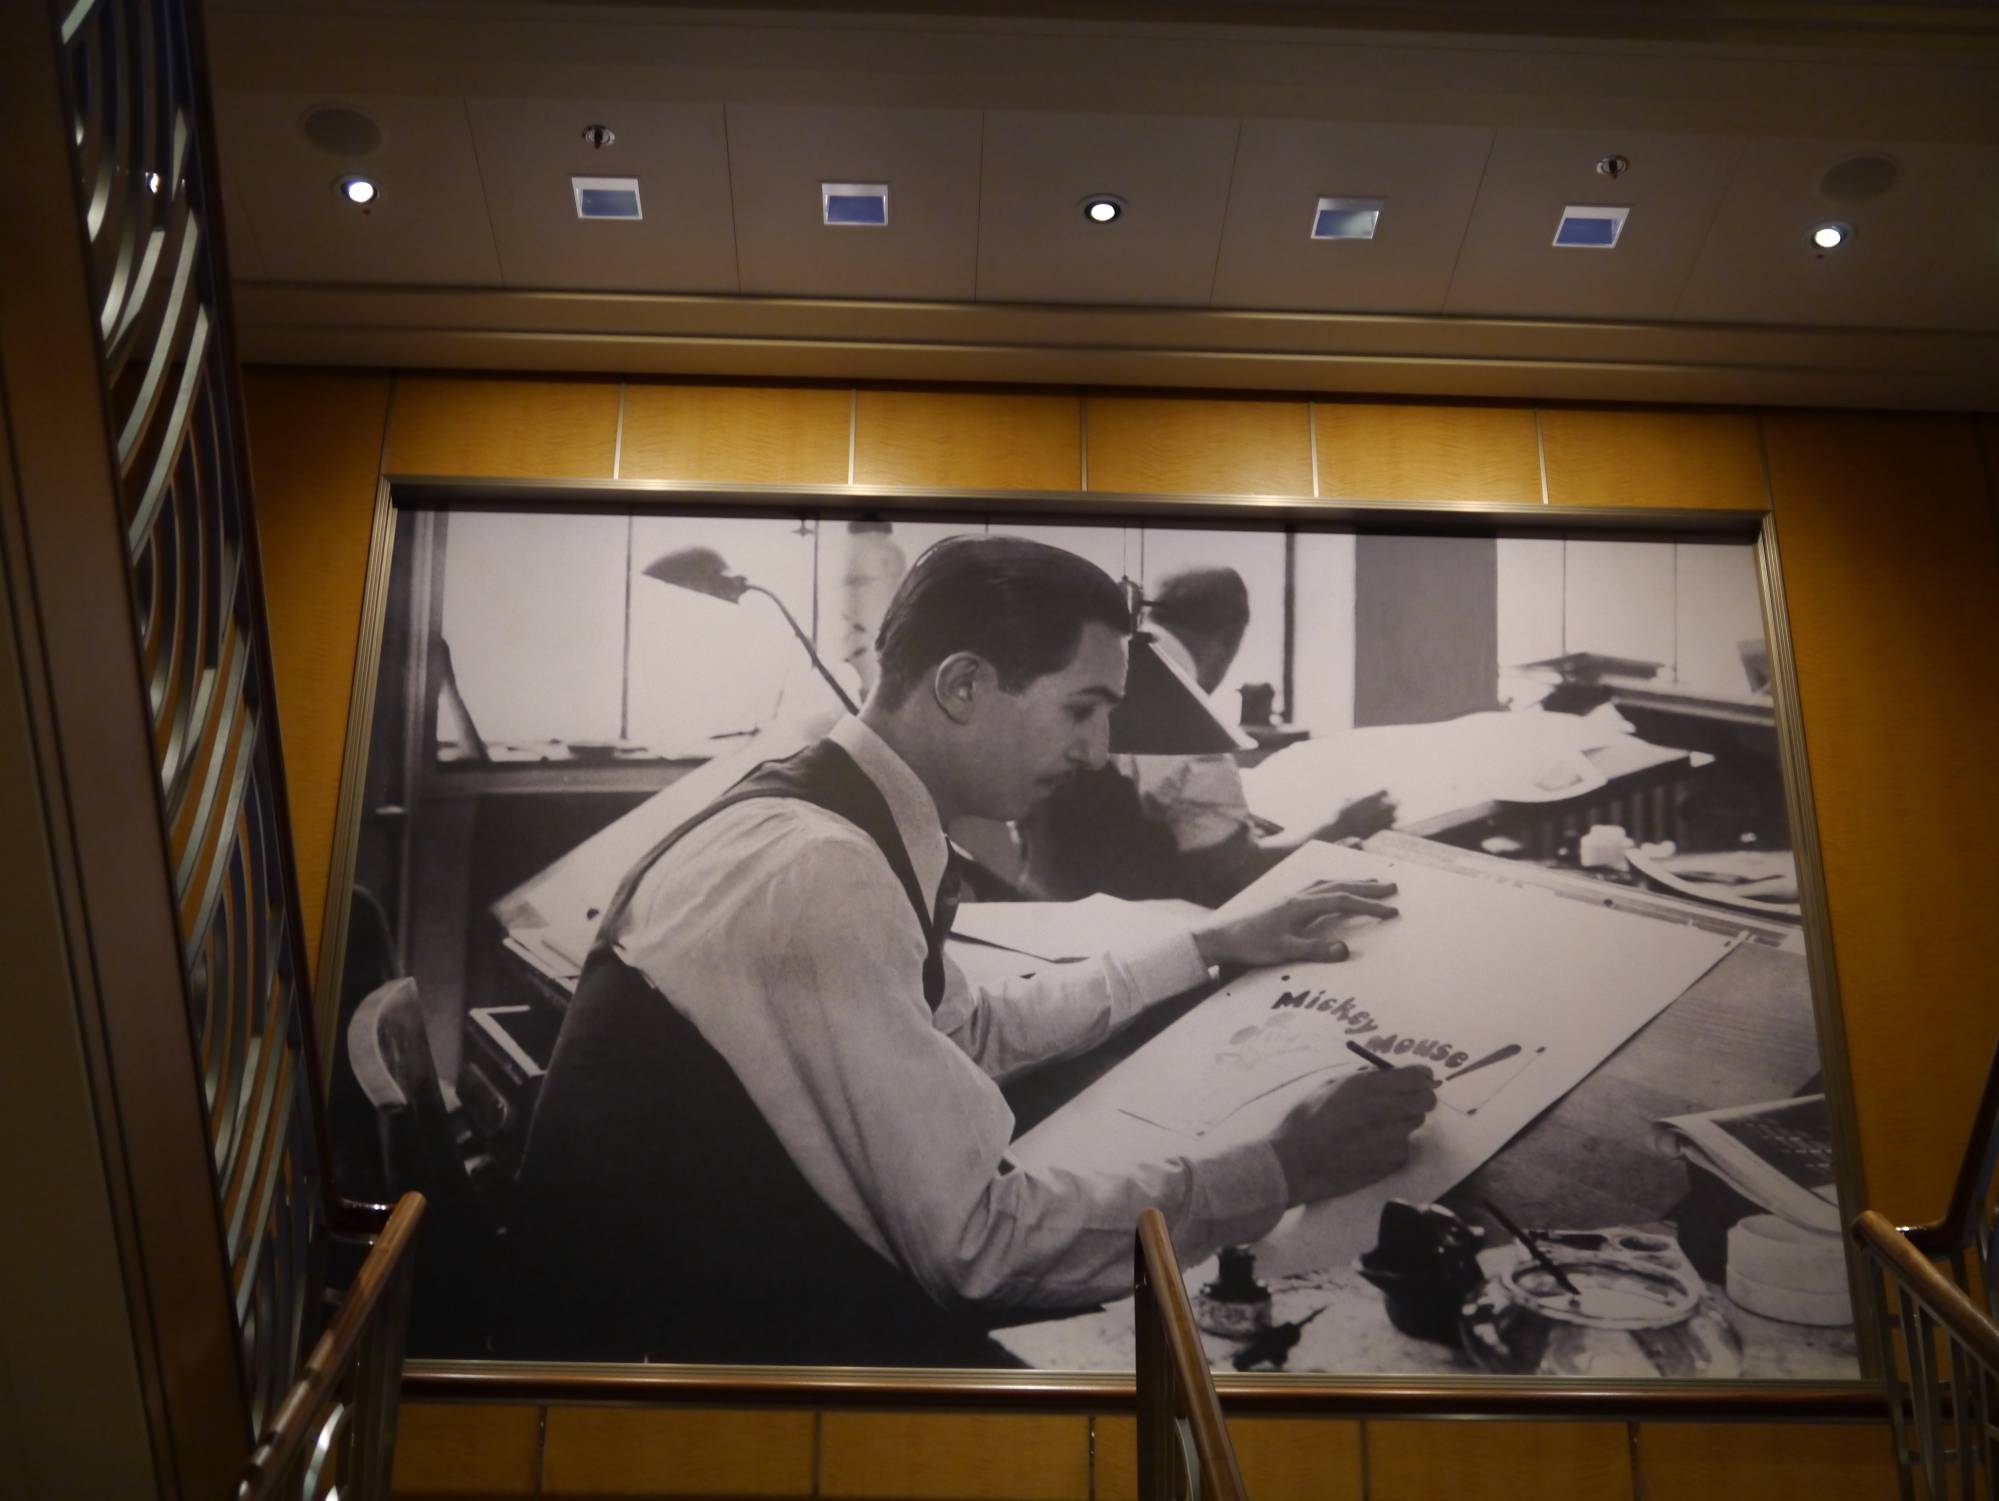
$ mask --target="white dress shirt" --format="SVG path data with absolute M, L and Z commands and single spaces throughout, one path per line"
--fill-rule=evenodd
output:
M 1148 1006 L 1209 979 L 1190 935 L 991 988 L 975 988 L 947 955 L 945 994 L 933 1015 L 921 989 L 926 939 L 904 889 L 867 833 L 818 806 L 789 797 L 757 799 L 724 810 L 695 827 L 642 878 L 614 944 L 618 953 L 676 1005 L 725 1058 L 814 1189 L 865 1242 L 905 1267 L 934 1298 L 1026 1306 L 1074 1305 L 1128 1294 L 1136 1217 L 1149 1204 L 1164 1210 L 1180 1253 L 1190 1261 L 1268 1232 L 1285 1206 L 1285 1183 L 1274 1152 L 1265 1141 L 1136 1166 L 1127 1176 L 1048 1169 L 1001 1171 L 1014 1120 L 994 1079 L 1096 1045 Z M 830 733 L 885 795 L 923 893 L 933 909 L 948 853 L 936 806 L 920 779 L 871 729 L 849 716 Z

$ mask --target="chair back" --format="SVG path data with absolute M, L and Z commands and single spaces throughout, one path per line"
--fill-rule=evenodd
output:
M 455 1148 L 453 1124 L 442 1094 L 414 978 L 403 977 L 388 981 L 366 996 L 350 1018 L 345 1056 L 361 1093 L 373 1108 L 384 1182 L 390 1196 L 420 1191 L 440 1206 L 457 1206 L 471 1198 L 470 1181 Z

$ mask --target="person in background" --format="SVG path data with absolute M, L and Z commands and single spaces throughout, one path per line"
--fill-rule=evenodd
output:
M 1232 755 L 1119 754 L 1103 768 L 1075 778 L 1039 807 L 1021 829 L 1030 895 L 1069 901 L 1100 892 L 1132 899 L 1172 897 L 1218 907 L 1290 853 L 1305 838 L 1360 838 L 1392 824 L 1395 809 L 1385 793 L 1377 792 L 1352 802 L 1325 829 L 1272 833 L 1254 818 L 1247 805 L 1238 763 Z M 1216 566 L 1167 575 L 1146 605 L 1144 623 L 1158 651 L 1211 696 L 1222 685 L 1238 653 L 1251 616 L 1248 589 L 1236 569 Z
M 547 1069 L 526 1143 L 510 1237 L 517 1268 L 503 1353 L 522 1357 L 753 1363 L 978 1365 L 1005 1362 L 984 1331 L 1012 1310 L 1077 1308 L 1129 1293 L 1132 1232 L 1141 1208 L 1158 1205 L 1189 1262 L 1268 1233 L 1287 1206 L 1352 1191 L 1397 1169 L 1436 1095 L 1427 1068 L 1372 1070 L 1328 1083 L 1298 1103 L 1267 1137 L 1226 1147 L 1199 1144 L 1121 1173 L 1015 1168 L 1006 1160 L 1014 1123 L 998 1080 L 1097 1044 L 1158 1001 L 1208 983 L 1212 966 L 1345 958 L 1347 919 L 1394 917 L 1384 882 L 1322 883 L 1229 920 L 1213 918 L 1137 949 L 985 989 L 972 986 L 944 950 L 954 904 L 945 821 L 961 813 L 1017 821 L 1070 777 L 1105 763 L 1110 713 L 1124 691 L 1131 620 L 1118 585 L 1075 554 L 1015 537 L 949 538 L 924 554 L 898 589 L 879 632 L 880 682 L 863 709 L 797 756 L 761 767 L 639 860 L 612 898 Z

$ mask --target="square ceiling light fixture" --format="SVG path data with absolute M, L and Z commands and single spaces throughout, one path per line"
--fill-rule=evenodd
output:
M 886 184 L 822 182 L 822 221 L 827 226 L 885 226 L 888 221 L 888 188 Z
M 1554 246 L 1572 248 L 1615 248 L 1630 210 L 1627 206 L 1592 206 L 1570 205 L 1565 208 L 1552 242 Z
M 638 179 L 630 178 L 572 176 L 571 181 L 577 216 L 583 219 L 642 220 Z
M 1310 237 L 1315 240 L 1371 240 L 1375 235 L 1378 221 L 1385 204 L 1384 199 L 1336 196 L 1318 198 Z

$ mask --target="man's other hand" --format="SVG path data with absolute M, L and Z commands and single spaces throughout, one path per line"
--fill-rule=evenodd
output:
M 1391 882 L 1322 880 L 1288 897 L 1232 918 L 1215 920 L 1196 928 L 1193 936 L 1204 963 L 1257 965 L 1292 962 L 1334 962 L 1348 958 L 1348 944 L 1335 934 L 1343 920 L 1355 916 L 1394 918 L 1399 910 L 1379 899 L 1396 894 L 1397 887 Z
M 1406 1066 L 1348 1075 L 1324 1084 L 1286 1114 L 1271 1139 L 1285 1178 L 1290 1202 L 1303 1203 L 1353 1192 L 1400 1169 L 1409 1157 L 1409 1138 L 1436 1104 L 1436 1087 L 1428 1067 Z
M 1348 803 L 1330 823 L 1315 833 L 1314 837 L 1327 842 L 1338 842 L 1349 839 L 1359 840 L 1393 826 L 1397 815 L 1397 805 L 1386 789 L 1376 791 Z

